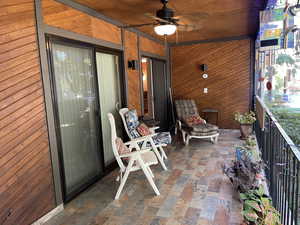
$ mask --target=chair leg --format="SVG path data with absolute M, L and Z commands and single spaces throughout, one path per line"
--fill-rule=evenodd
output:
M 153 179 L 154 177 L 154 175 L 150 167 L 151 166 L 147 166 L 147 168 L 149 172 L 149 174 L 150 174 Z
M 181 131 L 184 144 L 185 142 L 186 144 L 186 132 L 182 130 Z
M 115 198 L 116 200 L 120 198 L 119 197 L 126 182 L 131 169 L 133 164 L 135 160 L 136 159 L 130 159 L 129 163 L 127 167 L 124 175 L 121 180 L 121 182 L 117 191 Z
M 214 143 L 216 144 L 218 141 L 218 136 L 216 136 L 215 139 Z
M 166 158 L 164 159 L 168 159 L 162 146 L 159 146 L 160 151 L 163 159 Z
M 148 181 L 152 187 L 154 191 L 157 194 L 155 195 L 160 195 L 160 193 L 157 187 L 154 182 L 152 177 L 140 156 L 139 155 L 138 160 L 139 164 L 141 167 Z
M 163 160 L 163 159 L 158 151 L 156 146 L 155 145 L 153 140 L 152 139 L 150 140 L 151 146 L 158 159 L 164 170 L 168 170 Z
M 188 146 L 189 144 L 190 137 L 191 136 L 187 135 L 185 145 Z

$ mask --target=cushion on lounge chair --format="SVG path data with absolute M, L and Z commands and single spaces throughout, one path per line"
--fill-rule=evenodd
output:
M 197 132 L 191 131 L 190 134 L 194 136 L 210 136 L 220 133 L 218 131 L 204 132 Z
M 176 100 L 175 103 L 176 108 L 177 116 L 179 120 L 184 121 L 184 118 L 188 116 L 195 115 L 199 115 L 197 107 L 194 100 Z
M 214 125 L 206 123 L 207 124 L 201 124 L 192 126 L 192 131 L 195 132 L 206 133 L 214 131 L 218 131 L 218 127 Z
M 205 120 L 203 119 L 198 115 L 191 115 L 189 116 L 188 116 L 184 118 L 184 122 L 186 125 L 191 127 L 196 125 L 205 124 Z

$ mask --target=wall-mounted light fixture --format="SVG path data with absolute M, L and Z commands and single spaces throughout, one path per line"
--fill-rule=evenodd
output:
M 128 68 L 133 70 L 137 70 L 138 68 L 138 61 L 136 60 L 129 60 L 128 63 Z
M 206 71 L 208 70 L 208 65 L 206 64 L 201 64 L 200 66 L 201 70 L 205 72 Z

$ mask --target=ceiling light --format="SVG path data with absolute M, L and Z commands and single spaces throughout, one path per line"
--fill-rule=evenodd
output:
M 156 34 L 161 36 L 166 35 L 171 35 L 175 33 L 177 28 L 176 25 L 170 24 L 167 24 L 163 25 L 159 25 L 154 27 L 154 30 Z

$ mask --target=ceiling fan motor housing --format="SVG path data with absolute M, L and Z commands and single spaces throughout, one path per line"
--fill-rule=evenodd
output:
M 171 20 L 174 16 L 174 11 L 171 9 L 165 6 L 164 7 L 156 12 L 156 16 L 162 19 L 169 20 L 167 21 Z

